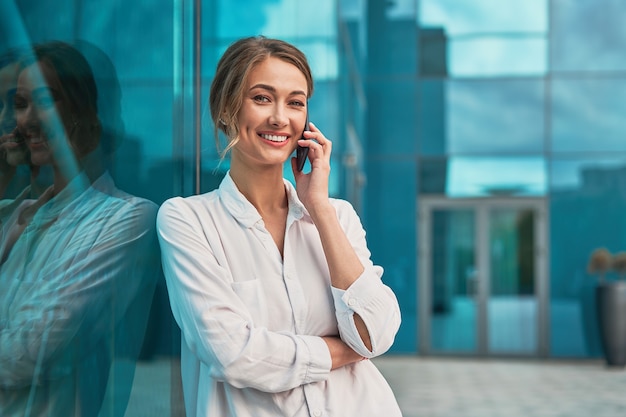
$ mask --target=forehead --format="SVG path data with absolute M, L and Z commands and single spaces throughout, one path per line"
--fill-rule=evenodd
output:
M 59 89 L 60 83 L 56 72 L 45 62 L 39 61 L 41 62 L 29 65 L 20 71 L 18 81 L 19 89 L 26 88 L 30 89 L 47 87 Z
M 0 68 L 0 89 L 4 90 L 11 87 L 15 85 L 17 80 L 17 70 L 18 64 L 10 64 Z
M 282 89 L 291 91 L 300 90 L 308 93 L 308 87 L 306 78 L 299 68 L 291 63 L 275 57 L 269 57 L 260 62 L 250 71 L 247 82 L 248 87 L 251 88 L 258 84 L 263 84 L 271 86 L 277 89 Z

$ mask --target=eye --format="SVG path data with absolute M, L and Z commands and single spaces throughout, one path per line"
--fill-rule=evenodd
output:
M 14 98 L 13 105 L 14 109 L 23 109 L 27 107 L 27 102 L 23 97 L 19 96 L 16 95 Z
M 305 103 L 303 101 L 299 100 L 293 100 L 289 102 L 290 105 L 300 107 L 304 107 L 305 105 Z
M 55 100 L 53 96 L 48 94 L 44 94 L 37 96 L 35 99 L 35 105 L 39 108 L 43 109 L 47 109 L 54 106 Z
M 253 99 L 255 102 L 264 103 L 270 102 L 270 101 L 269 97 L 262 95 L 257 95 L 253 97 Z

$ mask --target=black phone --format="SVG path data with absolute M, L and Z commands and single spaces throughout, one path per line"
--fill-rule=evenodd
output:
M 297 146 L 296 154 L 297 162 L 297 170 L 302 171 L 308 155 L 309 148 L 305 147 Z M 305 125 L 303 132 L 310 131 L 309 126 L 309 118 L 307 114 Z M 305 139 L 303 133 L 300 138 Z

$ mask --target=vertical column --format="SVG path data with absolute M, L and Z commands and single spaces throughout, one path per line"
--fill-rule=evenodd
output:
M 403 323 L 393 348 L 396 351 L 413 352 L 417 350 L 416 331 L 417 327 L 416 234 L 417 221 L 416 210 L 417 179 L 416 154 L 417 130 L 417 65 L 418 39 L 417 18 L 413 15 L 391 17 L 388 8 L 390 3 L 377 0 L 369 0 L 367 12 L 367 52 L 365 82 L 367 101 L 364 142 L 366 185 L 364 194 L 363 215 L 374 260 L 385 268 L 384 281 L 393 288 L 398 297 L 402 311 Z

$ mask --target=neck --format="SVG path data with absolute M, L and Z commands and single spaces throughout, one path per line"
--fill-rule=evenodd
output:
M 272 166 L 265 168 L 252 168 L 243 165 L 233 160 L 231 163 L 230 174 L 239 191 L 254 205 L 261 214 L 274 212 L 279 209 L 284 209 L 287 205 L 287 196 L 283 180 L 282 167 Z
M 74 177 L 70 178 L 60 171 L 59 167 L 53 166 L 53 173 L 54 173 L 53 177 L 54 193 L 55 195 L 65 188 L 68 184 Z

